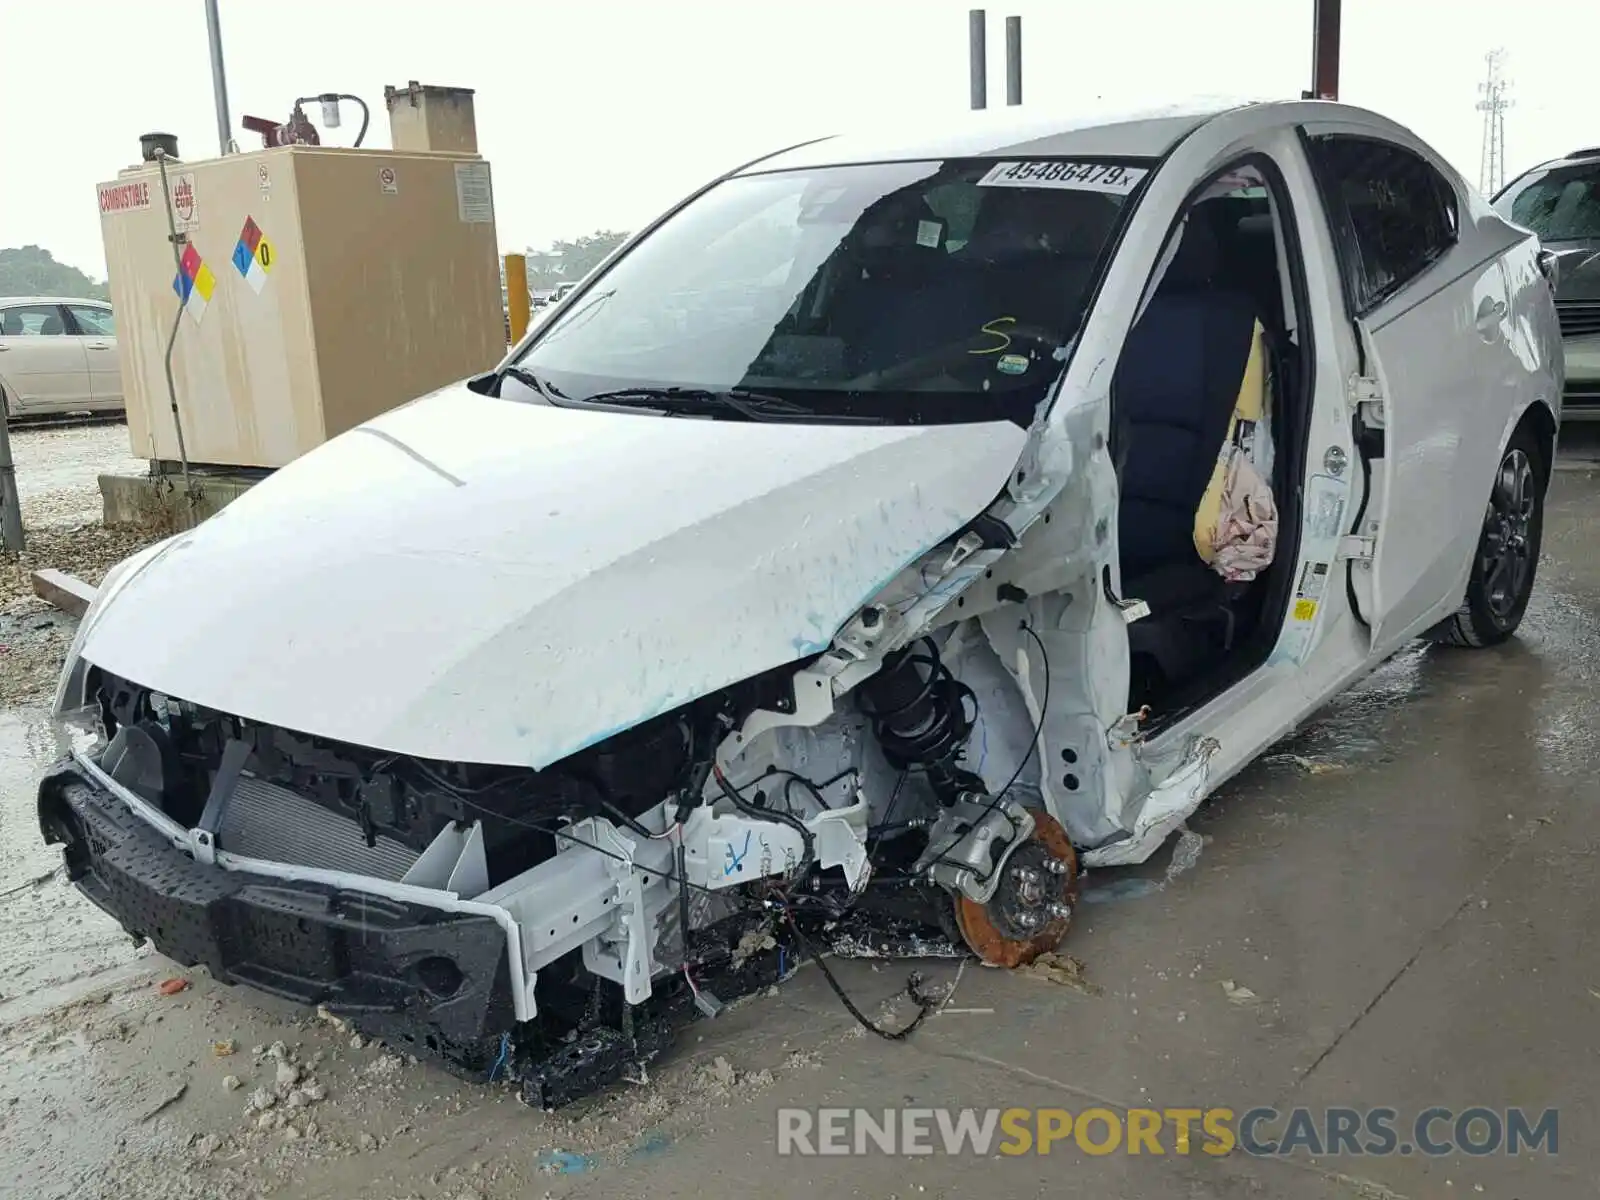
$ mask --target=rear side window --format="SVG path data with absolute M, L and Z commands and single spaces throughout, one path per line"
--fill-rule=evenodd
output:
M 17 305 L 0 311 L 0 336 L 33 336 L 64 335 L 66 331 L 60 308 L 54 304 Z
M 1600 238 L 1600 161 L 1536 170 L 1516 181 L 1496 198 L 1494 206 L 1500 215 L 1538 234 L 1545 241 L 1584 240 Z
M 1308 147 L 1342 258 L 1348 301 L 1356 315 L 1367 313 L 1415 280 L 1457 241 L 1458 217 L 1455 193 L 1448 181 L 1428 162 L 1406 148 L 1374 139 L 1335 135 L 1310 138 Z

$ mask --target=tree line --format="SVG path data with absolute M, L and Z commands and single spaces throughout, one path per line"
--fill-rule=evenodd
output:
M 530 291 L 538 292 L 552 290 L 561 283 L 580 280 L 631 235 L 625 231 L 601 230 L 570 240 L 555 240 L 547 250 L 528 249 L 525 253 Z
M 107 300 L 109 296 L 106 284 L 96 281 L 80 270 L 55 260 L 49 251 L 37 245 L 0 249 L 0 296 L 55 296 Z

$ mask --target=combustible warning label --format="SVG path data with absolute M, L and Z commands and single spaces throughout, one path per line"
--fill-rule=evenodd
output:
M 151 186 L 149 181 L 133 181 L 123 183 L 98 185 L 99 212 L 105 214 L 147 209 L 151 207 Z
M 269 274 L 275 262 L 275 250 L 251 216 L 247 218 L 232 255 L 232 260 L 236 268 L 249 286 L 259 295 L 267 284 Z

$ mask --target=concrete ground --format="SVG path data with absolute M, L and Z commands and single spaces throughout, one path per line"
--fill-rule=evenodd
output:
M 1553 484 L 1539 587 L 1519 639 L 1483 654 L 1410 648 L 1225 789 L 1192 823 L 1199 859 L 1093 875 L 1065 950 L 1084 963 L 1085 986 L 969 967 L 945 1010 L 903 1043 L 862 1036 L 814 970 L 688 1034 L 651 1079 L 556 1116 L 522 1110 L 503 1089 L 461 1084 L 378 1048 L 353 1045 L 348 1031 L 140 955 L 56 878 L 32 828 L 32 784 L 56 748 L 38 707 L 0 716 L 0 1195 L 498 1200 L 527 1196 L 1050 1196 L 1400 1200 L 1476 1196 L 1523 1200 L 1593 1195 L 1599 1185 L 1600 956 L 1588 927 L 1599 915 L 1600 786 L 1592 769 L 1600 747 L 1600 464 L 1585 440 Z M 1090 1156 L 1068 1143 L 1047 1157 L 778 1158 L 773 1147 L 779 1106 L 1110 1107 L 1392 1106 L 1407 1120 L 1428 1107 L 1559 1109 L 1559 1154 L 1383 1158 Z M 908 966 L 841 963 L 837 973 L 869 1013 L 894 997 Z M 247 1115 L 248 1097 L 281 1077 L 298 1076 L 301 1097 Z M 953 965 L 931 965 L 930 981 L 952 983 Z M 172 997 L 157 990 L 168 976 L 191 983 Z

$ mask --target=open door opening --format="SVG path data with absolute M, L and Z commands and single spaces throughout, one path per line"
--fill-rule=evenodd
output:
M 1226 691 L 1266 660 L 1282 628 L 1294 582 L 1312 381 L 1304 276 L 1287 189 L 1271 160 L 1257 156 L 1233 165 L 1196 191 L 1174 227 L 1122 352 L 1112 385 L 1113 445 L 1120 493 L 1118 527 L 1122 599 L 1150 610 L 1130 625 L 1130 710 L 1148 706 L 1151 733 Z

